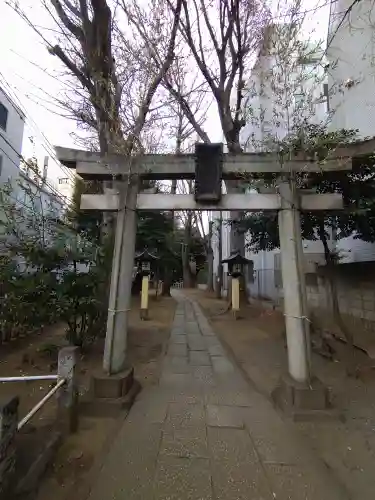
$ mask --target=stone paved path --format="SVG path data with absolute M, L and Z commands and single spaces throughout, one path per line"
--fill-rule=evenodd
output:
M 176 292 L 178 304 L 162 374 L 159 385 L 143 391 L 133 407 L 104 463 L 90 494 L 90 500 L 269 500 L 344 500 L 349 497 L 331 475 L 328 469 L 306 447 L 290 424 L 282 419 L 268 400 L 251 387 L 231 361 L 198 305 Z

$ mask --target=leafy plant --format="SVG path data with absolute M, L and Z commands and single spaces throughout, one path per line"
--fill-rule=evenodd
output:
M 96 266 L 102 255 L 81 230 L 79 235 L 72 226 L 64 220 L 64 215 L 58 212 L 53 203 L 53 194 L 48 198 L 43 184 L 38 182 L 36 170 L 32 170 L 37 178 L 28 181 L 21 181 L 15 185 L 7 184 L 0 189 L 0 199 L 2 207 L 1 218 L 0 299 L 1 303 L 0 320 L 0 340 L 8 341 L 17 336 L 39 332 L 46 326 L 62 320 L 67 324 L 67 339 L 71 343 L 82 347 L 98 333 L 103 324 L 102 301 L 106 296 L 102 292 L 102 281 L 98 276 L 100 266 Z

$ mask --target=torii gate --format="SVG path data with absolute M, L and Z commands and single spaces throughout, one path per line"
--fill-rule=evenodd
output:
M 351 158 L 355 155 L 368 154 L 374 151 L 374 140 L 340 147 L 322 163 L 306 160 L 301 155 L 282 163 L 278 155 L 270 153 L 259 154 L 247 153 L 222 155 L 222 172 L 210 170 L 220 191 L 202 201 L 197 200 L 196 195 L 138 193 L 139 179 L 166 180 L 196 178 L 196 156 L 192 154 L 183 155 L 161 154 L 132 157 L 114 155 L 103 158 L 99 153 L 56 147 L 57 158 L 68 167 L 75 168 L 78 175 L 85 179 L 106 180 L 117 180 L 116 189 L 106 190 L 105 195 L 87 194 L 82 196 L 81 208 L 87 210 L 113 211 L 118 213 L 117 220 L 113 266 L 103 367 L 107 374 L 121 373 L 125 366 L 127 327 L 136 234 L 136 211 L 141 210 L 268 211 L 278 211 L 281 257 L 281 267 L 284 291 L 284 310 L 286 326 L 289 374 L 293 381 L 302 384 L 308 384 L 310 380 L 309 341 L 309 330 L 306 319 L 307 309 L 304 276 L 302 261 L 303 257 L 300 222 L 300 211 L 343 210 L 342 196 L 338 194 L 303 194 L 296 191 L 292 173 L 351 169 Z M 221 180 L 244 179 L 248 174 L 268 172 L 278 173 L 281 179 L 277 194 L 221 194 Z M 209 162 L 207 152 L 201 156 Z M 211 145 L 218 151 L 218 145 Z

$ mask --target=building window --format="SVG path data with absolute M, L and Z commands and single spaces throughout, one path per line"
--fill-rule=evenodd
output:
M 59 184 L 68 184 L 69 182 L 69 178 L 59 178 Z
M 6 130 L 7 124 L 8 114 L 8 110 L 0 101 L 0 127 L 4 130 Z

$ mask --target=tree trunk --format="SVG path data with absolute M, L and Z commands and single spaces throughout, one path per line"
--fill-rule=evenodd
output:
M 167 270 L 164 275 L 164 279 L 163 281 L 161 295 L 163 296 L 170 297 L 171 295 L 171 287 L 172 283 L 170 271 L 168 270 Z
M 192 288 L 193 284 L 193 280 L 192 273 L 190 268 L 189 257 L 191 240 L 192 218 L 192 213 L 191 211 L 187 213 L 187 218 L 184 230 L 184 238 L 182 250 L 182 257 L 183 279 L 183 288 Z
M 219 262 L 218 269 L 218 277 L 217 281 L 215 285 L 216 289 L 216 298 L 220 299 L 222 298 L 223 276 L 223 267 L 222 262 L 223 258 L 222 251 L 222 213 L 221 211 L 219 217 L 218 240 L 218 258 Z
M 209 221 L 209 230 L 207 248 L 206 252 L 207 254 L 207 291 L 212 292 L 214 291 L 213 274 L 213 265 L 214 257 L 212 245 L 212 237 L 213 221 Z
M 187 253 L 186 248 L 183 253 L 182 260 L 183 258 L 183 287 L 187 289 L 190 288 L 194 288 L 194 277 L 191 271 L 188 252 Z
M 213 269 L 214 259 L 213 250 L 210 245 L 207 251 L 207 285 L 206 290 L 209 292 L 213 292 L 214 290 L 213 275 Z
M 355 359 L 354 340 L 353 335 L 343 319 L 341 313 L 338 298 L 337 282 L 335 272 L 335 260 L 329 248 L 324 227 L 324 222 L 322 222 L 319 229 L 319 236 L 323 244 L 325 259 L 327 267 L 327 276 L 330 293 L 332 301 L 332 314 L 335 322 L 346 339 L 348 351 L 347 369 L 347 373 L 350 377 L 355 375 Z
M 244 212 L 240 211 L 232 211 L 230 214 L 231 220 L 236 222 L 232 223 L 230 237 L 230 252 L 237 251 L 243 256 L 245 256 L 245 234 L 240 231 L 240 224 L 244 217 Z M 226 135 L 228 146 L 228 151 L 233 154 L 239 154 L 243 152 L 239 140 L 239 131 L 236 137 L 232 137 L 232 130 Z M 240 277 L 240 304 L 248 304 L 248 295 L 245 276 L 244 275 Z M 228 181 L 226 182 L 228 193 L 243 193 L 244 190 L 240 181 Z M 231 303 L 231 279 L 228 288 L 228 297 Z M 229 135 L 230 140 L 229 141 L 227 135 Z

